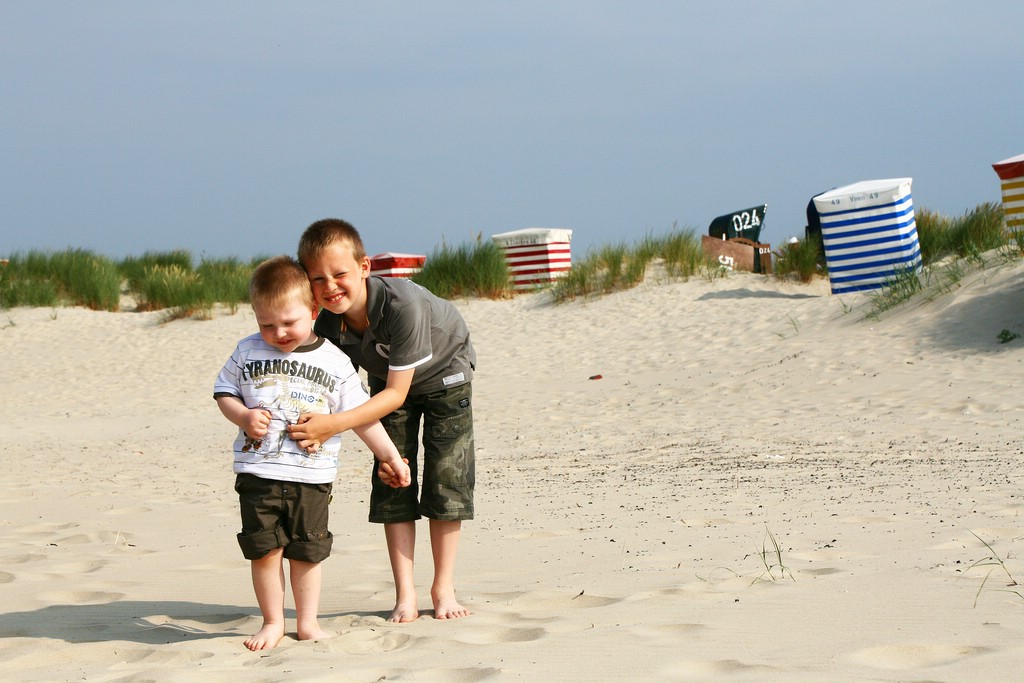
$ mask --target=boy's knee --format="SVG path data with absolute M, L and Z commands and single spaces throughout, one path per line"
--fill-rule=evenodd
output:
M 237 540 L 246 560 L 258 560 L 265 556 L 268 552 L 287 545 L 288 541 L 283 529 L 276 527 L 272 529 L 265 529 L 253 532 L 243 531 L 237 534 Z
M 318 563 L 328 558 L 331 553 L 333 542 L 333 533 L 326 531 L 306 534 L 306 538 L 292 541 L 284 547 L 284 557 L 289 560 L 294 560 L 311 563 Z

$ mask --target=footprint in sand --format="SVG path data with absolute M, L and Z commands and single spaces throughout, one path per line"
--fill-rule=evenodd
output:
M 611 598 L 586 594 L 584 590 L 575 594 L 540 592 L 528 592 L 495 593 L 489 596 L 486 601 L 490 603 L 520 608 L 549 608 L 557 610 L 568 608 L 580 609 L 602 607 L 619 602 L 622 598 Z
M 57 548 L 73 546 L 84 546 L 91 545 L 102 546 L 116 551 L 142 555 L 149 554 L 156 551 L 139 548 L 130 534 L 126 534 L 120 531 L 96 531 L 98 532 L 80 533 L 60 537 L 50 541 L 48 545 Z
M 233 631 L 244 634 L 249 629 L 260 626 L 260 621 L 256 616 L 233 614 L 209 614 L 194 618 L 173 617 L 165 614 L 158 614 L 138 618 L 135 623 L 140 628 L 144 630 L 164 629 L 192 634 L 200 634 L 211 633 L 220 634 Z
M 405 647 L 412 639 L 412 635 L 381 630 L 360 628 L 340 633 L 336 636 L 319 642 L 330 652 L 343 652 L 347 654 L 358 655 L 372 654 L 395 651 Z M 330 629 L 330 625 L 326 624 L 326 628 Z
M 27 535 L 35 537 L 39 537 L 44 535 L 55 534 L 65 532 L 70 529 L 78 528 L 78 523 L 64 523 L 60 524 L 48 523 L 38 523 L 40 524 L 28 525 L 19 528 L 18 532 L 23 535 Z
M 771 667 L 763 665 L 753 665 L 730 659 L 731 660 L 697 661 L 686 662 L 672 665 L 662 671 L 667 675 L 679 680 L 704 682 L 709 680 L 721 678 L 742 677 L 746 681 L 749 676 L 766 675 L 776 670 Z
M 55 591 L 42 593 L 37 596 L 39 600 L 55 605 L 94 605 L 107 604 L 118 601 L 126 596 L 122 593 L 95 591 Z
M 476 683 L 482 681 L 491 681 L 507 676 L 508 672 L 502 669 L 490 667 L 469 667 L 456 669 L 442 668 L 438 667 L 425 672 L 422 668 L 414 669 L 396 669 L 387 675 L 387 679 L 423 681 L 427 683 Z M 368 670 L 366 680 L 378 674 L 374 668 L 372 675 Z M 384 676 L 377 680 L 384 680 Z M 359 674 L 358 670 L 353 675 Z
M 132 649 L 118 649 L 118 658 L 125 664 L 168 665 L 179 667 L 180 665 L 196 663 L 214 656 L 212 652 L 201 652 L 181 650 L 173 650 L 153 648 L 136 648 Z
M 549 633 L 543 628 L 516 628 L 482 627 L 461 632 L 452 639 L 457 642 L 475 645 L 486 645 L 515 642 L 528 642 L 542 639 Z
M 91 560 L 78 560 L 60 563 L 56 562 L 49 562 L 46 568 L 46 574 L 59 576 L 64 575 L 82 575 L 95 572 L 103 568 L 109 564 L 108 560 L 104 559 L 93 559 Z
M 80 533 L 55 539 L 52 543 L 58 546 L 65 545 L 82 545 L 92 543 L 98 540 L 95 534 L 90 534 Z
M 825 567 L 821 568 L 807 569 L 800 570 L 804 573 L 815 576 L 825 576 L 840 573 L 844 573 L 845 570 L 833 567 Z
M 847 658 L 853 663 L 877 669 L 904 670 L 947 664 L 985 653 L 990 648 L 967 646 L 927 644 L 904 644 L 902 645 L 887 645 L 864 649 L 853 653 Z
M 691 638 L 700 632 L 707 629 L 706 625 L 682 623 L 680 624 L 658 624 L 652 625 L 646 624 L 633 627 L 630 631 L 633 633 L 642 637 L 646 640 L 659 640 L 677 642 L 682 638 Z
M 132 507 L 114 508 L 104 511 L 103 514 L 113 516 L 121 516 L 136 517 L 147 513 L 152 512 L 152 508 L 144 506 Z
M 566 609 L 585 609 L 602 607 L 620 602 L 622 598 L 611 598 L 586 594 L 584 590 L 576 594 L 540 592 L 527 592 L 515 595 L 514 599 L 507 601 L 506 604 L 522 608 L 542 608 L 556 611 Z
M 27 564 L 37 561 L 48 561 L 49 557 L 45 552 L 39 551 L 35 551 L 25 554 L 10 556 L 4 558 L 4 564 L 8 566 L 13 565 Z

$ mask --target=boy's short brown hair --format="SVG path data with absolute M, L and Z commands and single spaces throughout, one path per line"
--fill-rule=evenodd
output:
M 295 298 L 312 309 L 316 303 L 305 271 L 295 259 L 287 255 L 281 255 L 263 261 L 255 269 L 251 277 L 249 288 L 249 300 L 252 305 L 269 307 L 281 305 Z
M 349 223 L 343 220 L 335 218 L 326 218 L 315 222 L 306 229 L 300 238 L 298 249 L 298 260 L 304 266 L 312 259 L 319 257 L 325 249 L 338 243 L 349 245 L 357 263 L 366 257 L 365 247 L 357 230 Z

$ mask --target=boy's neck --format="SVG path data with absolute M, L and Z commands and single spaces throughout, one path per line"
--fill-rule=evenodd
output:
M 360 310 L 350 309 L 342 315 L 343 330 L 350 330 L 361 335 L 370 326 L 365 307 Z

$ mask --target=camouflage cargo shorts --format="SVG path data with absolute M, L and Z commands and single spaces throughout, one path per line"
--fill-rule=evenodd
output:
M 374 462 L 369 521 L 379 523 L 414 521 L 422 517 L 447 521 L 472 519 L 475 478 L 475 457 L 471 383 L 419 396 L 409 396 L 403 406 L 380 420 L 403 457 L 408 458 L 412 476 L 412 485 L 401 489 L 393 489 L 382 484 L 377 477 L 378 462 Z M 423 431 L 423 455 L 421 464 L 418 455 L 421 423 Z

